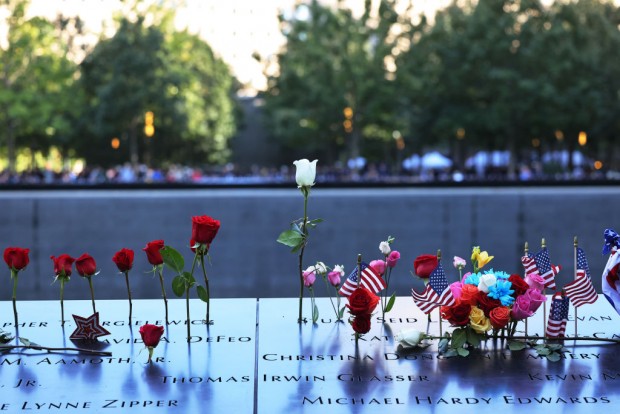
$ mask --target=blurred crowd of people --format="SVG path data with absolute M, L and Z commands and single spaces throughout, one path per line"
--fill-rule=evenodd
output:
M 84 185 L 91 186 L 115 184 L 171 184 L 222 185 L 257 185 L 294 183 L 295 166 L 282 166 L 278 168 L 254 166 L 244 171 L 232 164 L 214 167 L 203 168 L 180 165 L 172 165 L 167 168 L 152 168 L 145 165 L 132 166 L 128 163 L 109 168 L 87 167 L 78 172 L 70 170 L 54 171 L 46 169 L 38 169 L 12 174 L 7 170 L 0 172 L 0 185 Z M 462 170 L 455 168 L 406 169 L 395 170 L 384 164 L 369 163 L 359 168 L 337 164 L 330 166 L 318 166 L 317 171 L 317 183 L 367 183 L 406 184 L 442 182 L 472 182 L 483 181 L 506 182 L 592 180 L 620 180 L 620 172 L 598 170 L 581 167 L 576 167 L 571 171 L 559 169 L 549 170 L 541 164 L 519 165 L 512 175 L 507 167 L 466 168 Z

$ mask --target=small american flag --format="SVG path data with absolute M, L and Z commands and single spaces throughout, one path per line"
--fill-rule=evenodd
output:
M 419 293 L 412 289 L 412 295 L 414 302 L 423 313 L 427 314 L 429 313 L 438 306 L 450 306 L 454 304 L 455 300 L 447 281 L 441 262 L 439 262 L 437 267 L 431 274 L 429 278 L 429 282 L 423 292 Z
M 551 265 L 550 259 L 548 251 L 545 246 L 541 251 L 537 253 L 534 257 L 538 271 L 545 281 L 545 287 L 552 289 L 556 289 L 555 279 L 555 275 L 560 271 L 561 267 L 559 266 Z
M 581 248 L 577 248 L 577 264 L 576 277 L 574 281 L 565 286 L 564 290 L 571 301 L 576 308 L 581 306 L 586 303 L 590 304 L 595 302 L 598 298 L 598 294 L 592 284 L 590 273 L 586 257 L 584 252 Z
M 372 268 L 365 263 L 361 264 L 362 273 L 360 285 L 366 288 L 375 294 L 386 287 L 386 283 L 381 276 L 376 273 Z M 358 269 L 357 266 L 355 268 L 347 278 L 339 291 L 340 296 L 349 297 L 353 291 L 357 288 L 358 282 Z
M 546 330 L 546 336 L 551 337 L 564 337 L 567 322 L 569 305 L 569 297 L 563 297 L 559 291 L 553 297 Z
M 524 267 L 526 276 L 527 275 L 533 273 L 537 273 L 538 269 L 536 265 L 536 262 L 531 254 L 528 253 L 528 255 L 521 258 L 521 261 Z

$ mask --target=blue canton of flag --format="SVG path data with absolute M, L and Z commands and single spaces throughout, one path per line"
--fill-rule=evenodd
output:
M 545 246 L 541 251 L 536 254 L 534 258 L 540 275 L 545 281 L 545 286 L 552 289 L 556 289 L 555 279 L 555 275 L 559 272 L 560 268 L 559 266 L 551 265 L 550 259 L 548 251 Z
M 564 337 L 568 317 L 569 301 L 569 297 L 562 297 L 558 291 L 553 297 L 546 330 L 546 336 L 551 337 Z
M 598 295 L 592 284 L 590 273 L 586 257 L 584 252 L 581 248 L 577 248 L 577 263 L 576 276 L 574 281 L 565 286 L 564 290 L 575 307 L 577 308 L 587 303 L 592 304 L 598 299 Z
M 441 262 L 439 262 L 437 267 L 431 274 L 429 278 L 429 282 L 423 292 L 419 293 L 412 289 L 412 296 L 415 304 L 426 314 L 430 313 L 434 309 L 439 306 L 450 306 L 454 304 L 455 300 L 449 287 Z

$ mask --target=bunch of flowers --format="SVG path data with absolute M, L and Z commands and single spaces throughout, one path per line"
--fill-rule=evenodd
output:
M 304 286 L 309 290 L 311 295 L 312 317 L 313 323 L 317 322 L 319 316 L 319 312 L 315 302 L 314 288 L 313 287 L 317 276 L 321 276 L 324 281 L 331 304 L 336 316 L 336 321 L 341 320 L 344 312 L 344 307 L 340 308 L 340 297 L 338 294 L 338 289 L 341 283 L 341 279 L 344 274 L 344 267 L 341 265 L 335 265 L 333 269 L 330 268 L 320 261 L 314 265 L 310 266 L 304 270 L 302 274 Z M 332 295 L 336 297 L 336 303 L 335 305 L 332 296 Z
M 479 248 L 475 248 L 472 257 L 475 272 L 465 274 L 461 280 L 450 285 L 450 289 L 455 300 L 454 305 L 441 307 L 441 317 L 456 328 L 440 346 L 440 351 L 449 356 L 457 355 L 464 356 L 469 355 L 469 347 L 477 347 L 482 339 L 486 339 L 488 335 L 498 336 L 501 332 L 509 338 L 514 336 L 518 322 L 532 316 L 546 299 L 542 292 L 544 281 L 538 274 L 529 274 L 525 279 L 517 274 L 509 274 L 505 272 L 491 269 L 483 272 L 479 270 L 493 258 L 485 252 L 480 252 Z M 455 257 L 454 265 L 461 271 L 464 262 Z
M 382 241 L 379 245 L 379 251 L 383 254 L 384 258 L 380 260 L 372 260 L 369 264 L 377 274 L 385 280 L 386 287 L 381 295 L 381 308 L 383 317 L 391 310 L 395 302 L 395 291 L 390 297 L 386 296 L 389 294 L 389 286 L 392 270 L 400 259 L 401 255 L 397 250 L 392 250 L 391 245 L 395 239 L 389 235 L 387 241 Z

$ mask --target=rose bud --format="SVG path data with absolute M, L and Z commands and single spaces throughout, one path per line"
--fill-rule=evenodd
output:
M 414 261 L 414 271 L 417 276 L 421 278 L 425 279 L 429 278 L 432 272 L 437 268 L 438 264 L 438 260 L 436 255 L 423 254 L 417 257 Z
M 89 277 L 93 276 L 96 272 L 96 263 L 93 257 L 87 253 L 83 253 L 79 258 L 75 260 L 75 264 L 76 270 L 80 276 L 85 277 Z
M 164 332 L 164 327 L 150 324 L 146 324 L 140 327 L 139 332 L 145 345 L 147 348 L 149 353 L 149 357 L 148 362 L 152 362 L 152 357 L 154 348 L 158 346 L 160 340 Z
M 66 254 L 62 254 L 58 257 L 52 256 L 49 257 L 53 260 L 54 266 L 54 272 L 56 276 L 62 276 L 69 277 L 72 272 L 72 264 L 74 263 L 75 259 L 70 256 Z
M 192 238 L 195 243 L 206 245 L 210 245 L 217 234 L 220 227 L 220 221 L 205 215 L 201 216 L 192 216 Z
M 147 258 L 150 264 L 157 266 L 163 264 L 163 259 L 160 251 L 164 246 L 164 240 L 153 240 L 155 241 L 148 242 L 145 248 L 141 249 L 146 252 Z
M 123 248 L 114 254 L 112 260 L 118 268 L 120 272 L 125 272 L 130 270 L 133 266 L 134 255 L 134 251 L 130 249 Z
M 388 267 L 393 268 L 395 267 L 397 263 L 401 256 L 399 252 L 395 250 L 394 250 L 389 253 L 389 254 L 387 258 L 387 263 Z
M 298 185 L 298 187 L 310 187 L 314 185 L 316 174 L 316 164 L 318 160 L 315 160 L 311 162 L 307 159 L 301 159 L 293 162 L 296 168 L 296 174 L 295 178 Z
M 379 297 L 366 288 L 361 286 L 354 290 L 352 294 L 348 298 L 349 304 L 346 305 L 352 315 L 358 316 L 371 315 L 373 311 L 377 305 L 379 301 Z
M 11 270 L 16 272 L 21 270 L 25 268 L 29 263 L 29 249 L 27 249 L 16 247 L 9 247 L 4 250 L 4 259 L 6 263 Z

